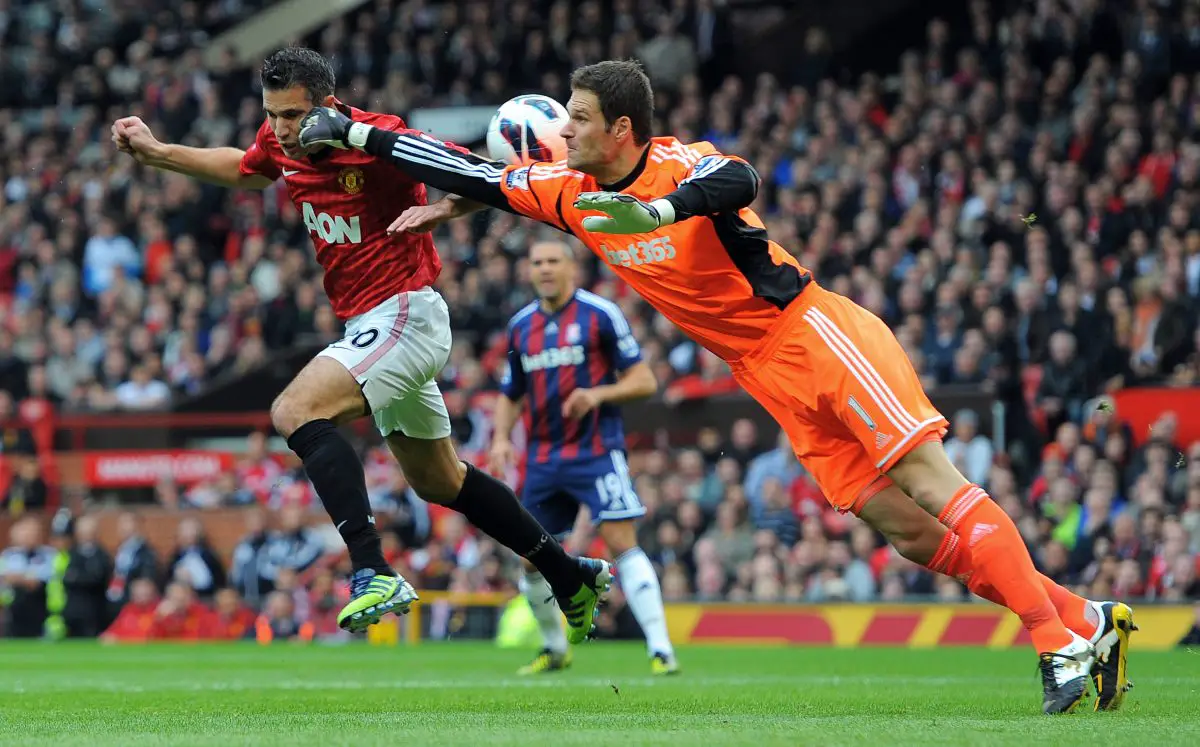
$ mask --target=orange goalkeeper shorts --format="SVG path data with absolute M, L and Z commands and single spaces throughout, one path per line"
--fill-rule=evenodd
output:
M 841 511 L 857 513 L 873 495 L 892 483 L 884 474 L 918 444 L 943 438 L 949 423 L 930 402 L 908 357 L 890 329 L 880 319 L 847 298 L 812 284 L 795 300 L 756 350 L 731 364 L 734 376 L 744 389 L 769 411 L 787 434 L 797 456 L 833 506 Z

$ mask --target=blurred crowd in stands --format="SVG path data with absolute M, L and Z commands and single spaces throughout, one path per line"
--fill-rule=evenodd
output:
M 16 522 L 0 559 L 0 584 L 8 589 L 8 635 L 42 635 L 47 619 L 62 618 L 65 632 L 133 640 L 160 637 L 340 637 L 334 617 L 343 602 L 349 567 L 341 540 L 325 519 L 309 484 L 284 456 L 265 451 L 265 439 L 258 434 L 232 476 L 185 490 L 158 489 L 169 507 L 243 505 L 241 539 L 225 553 L 215 549 L 205 537 L 199 513 L 181 519 L 172 553 L 158 556 L 131 512 L 118 517 L 112 555 L 96 543 L 96 514 L 54 519 L 51 544 L 43 544 L 43 520 L 32 512 Z M 958 581 L 932 575 L 900 556 L 857 518 L 833 512 L 784 439 L 765 444 L 752 420 L 739 420 L 728 434 L 706 428 L 694 448 L 637 450 L 628 458 L 637 491 L 648 512 L 639 529 L 639 542 L 661 572 L 665 600 L 765 602 L 897 601 L 915 596 L 965 602 L 967 594 Z M 981 483 L 1016 521 L 1042 571 L 1091 598 L 1146 598 L 1173 603 L 1200 599 L 1200 442 L 1181 453 L 1171 416 L 1156 424 L 1153 438 L 1139 448 L 1108 402 L 1089 403 L 1085 426 L 1063 423 L 1045 449 L 1033 486 L 1025 491 L 989 439 L 972 432 L 974 413 L 959 412 L 948 448 L 963 472 L 981 469 Z M 475 535 L 456 512 L 420 501 L 383 447 L 365 447 L 368 483 L 390 563 L 424 590 L 515 593 L 516 559 L 489 539 Z M 610 635 L 629 630 L 622 597 L 617 590 L 603 620 Z M 593 531 L 583 527 L 567 542 L 572 551 L 604 555 Z M 54 586 L 61 585 L 59 613 L 53 613 Z M 71 560 L 56 565 L 60 553 Z
M 1176 443 L 1176 419 L 1166 415 L 1141 446 L 1104 394 L 1132 385 L 1200 386 L 1200 2 L 968 3 L 966 24 L 931 21 L 921 47 L 903 55 L 896 69 L 844 80 L 823 31 L 814 27 L 803 41 L 804 57 L 787 75 L 727 76 L 728 11 L 708 0 L 660 2 L 553 2 L 398 2 L 378 0 L 305 41 L 335 59 L 344 101 L 402 114 L 424 105 L 494 104 L 519 91 L 540 90 L 566 99 L 565 76 L 574 65 L 610 56 L 643 58 L 657 88 L 657 132 L 712 142 L 753 162 L 764 180 L 755 206 L 775 239 L 814 271 L 819 281 L 874 311 L 892 325 L 928 386 L 976 386 L 1004 404 L 1004 444 L 994 444 L 974 412 L 954 413 L 948 448 L 969 478 L 986 486 L 1018 523 L 1044 572 L 1095 597 L 1186 598 L 1200 596 L 1200 444 Z M 1 135 L 8 156 L 0 162 L 0 393 L 0 418 L 33 402 L 84 410 L 156 408 L 263 363 L 275 349 L 337 337 L 302 222 L 280 188 L 238 195 L 141 168 L 107 148 L 107 124 L 115 115 L 140 114 L 162 138 L 197 145 L 249 144 L 261 117 L 253 70 L 199 64 L 202 35 L 180 33 L 246 8 L 235 3 L 153 10 L 154 24 L 111 23 L 68 1 L 0 12 Z M 912 592 L 961 597 L 957 583 L 931 577 L 901 560 L 855 519 L 833 513 L 785 447 L 742 420 L 728 433 L 702 432 L 697 448 L 640 451 L 629 456 L 639 495 L 651 511 L 641 531 L 645 548 L 662 570 L 665 596 L 760 600 L 894 599 Z M 494 211 L 439 229 L 436 240 L 446 268 L 438 286 L 451 305 L 457 343 L 441 381 L 460 417 L 456 432 L 469 454 L 487 448 L 488 395 L 504 364 L 499 329 L 530 296 L 522 250 L 540 229 Z M 397 519 L 394 552 L 425 588 L 504 588 L 508 559 L 414 497 L 385 452 L 364 447 L 374 502 Z M 596 265 L 586 263 L 583 284 L 622 305 L 670 401 L 731 391 L 728 371 Z M 244 468 L 211 484 L 157 491 L 165 506 L 259 505 L 287 528 L 292 507 L 312 505 L 311 485 L 254 437 Z M 165 564 L 150 575 L 181 609 L 185 586 L 204 598 L 221 586 L 219 570 L 257 606 L 282 589 L 319 629 L 319 603 L 299 604 L 300 585 L 327 592 L 325 561 L 293 569 L 299 549 L 256 586 L 232 567 L 180 577 Z M 35 465 L 17 498 L 36 506 Z M 139 20 L 149 7 L 129 3 L 122 18 Z M 6 452 L 23 443 L 18 433 L 4 438 Z

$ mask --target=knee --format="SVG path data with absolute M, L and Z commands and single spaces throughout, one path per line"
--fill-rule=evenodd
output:
M 286 389 L 272 403 L 270 414 L 272 424 L 276 431 L 284 438 L 288 438 L 304 424 L 322 417 L 316 412 L 316 408 L 302 396 L 298 396 L 290 389 Z
M 630 539 L 611 542 L 605 542 L 608 548 L 610 553 L 613 558 L 618 558 L 622 555 L 637 547 L 636 539 Z
M 636 529 L 632 521 L 623 521 L 621 522 L 607 522 L 601 525 L 600 534 L 611 555 L 615 558 L 637 547 Z
M 907 527 L 885 533 L 886 538 L 902 557 L 923 566 L 928 565 L 936 555 L 941 542 L 941 536 L 945 533 L 943 528 L 938 523 L 930 527 Z
M 910 482 L 905 490 L 912 498 L 918 506 L 936 516 L 940 511 L 942 502 L 938 500 L 939 492 L 929 481 L 917 479 Z
M 958 489 L 967 482 L 946 455 L 941 443 L 925 443 L 914 449 L 903 457 L 887 474 L 892 480 L 920 506 L 936 516 Z
M 293 397 L 286 390 L 274 399 L 270 409 L 271 422 L 276 431 L 285 439 L 290 437 L 305 422 L 300 408 Z
M 414 465 L 406 463 L 404 473 L 407 481 L 417 495 L 427 502 L 442 505 L 448 505 L 454 502 L 461 492 L 466 472 L 465 466 L 457 458 L 451 463 L 433 461 Z
M 889 536 L 888 540 L 901 556 L 913 562 L 923 565 L 928 561 L 924 549 L 924 544 L 920 536 L 914 532 Z
M 921 565 L 927 565 L 935 556 L 946 530 L 929 511 L 923 508 L 896 485 L 888 485 L 862 506 L 858 516 L 882 535 L 903 557 Z

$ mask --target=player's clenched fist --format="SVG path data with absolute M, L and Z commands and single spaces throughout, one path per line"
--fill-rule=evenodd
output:
M 158 158 L 163 148 L 163 144 L 157 140 L 150 129 L 140 117 L 132 116 L 116 120 L 113 124 L 111 130 L 113 142 L 120 151 L 130 154 L 141 163 L 151 162 Z

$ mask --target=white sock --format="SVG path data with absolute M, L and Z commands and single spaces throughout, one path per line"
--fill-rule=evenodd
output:
M 568 644 L 562 622 L 562 615 L 551 587 L 540 572 L 527 572 L 520 580 L 520 588 L 529 603 L 542 635 L 545 648 L 555 653 L 566 653 Z
M 617 575 L 628 604 L 644 633 L 650 654 L 660 653 L 673 657 L 673 648 L 668 635 L 660 584 L 652 564 L 641 548 L 635 546 L 616 559 Z
M 1097 620 L 1095 629 L 1089 638 L 1089 642 L 1094 646 L 1098 644 L 1104 632 L 1105 628 L 1103 608 L 1103 603 L 1094 601 L 1088 600 L 1087 605 L 1093 613 Z

